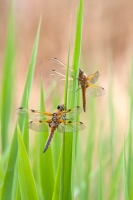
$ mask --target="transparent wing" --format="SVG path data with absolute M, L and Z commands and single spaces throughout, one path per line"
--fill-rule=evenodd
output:
M 98 71 L 96 72 L 95 73 L 88 76 L 87 79 L 90 81 L 88 82 L 94 84 L 98 79 L 100 75 Z
M 64 121 L 64 123 L 60 123 L 57 129 L 59 132 L 75 132 L 83 130 L 85 127 L 85 125 L 81 122 L 76 122 L 68 121 Z
M 47 116 L 52 116 L 52 114 L 47 112 L 44 112 L 36 110 L 29 109 L 21 107 L 16 110 L 17 114 L 23 117 L 28 118 L 32 120 L 42 120 L 46 119 Z
M 50 63 L 52 63 L 52 64 L 60 69 L 65 69 L 66 71 L 67 66 L 61 61 L 58 59 L 54 57 L 52 58 L 50 58 Z M 71 67 L 69 67 L 69 71 L 73 71 Z
M 63 74 L 53 69 L 51 70 L 49 70 L 48 73 L 50 77 L 51 77 L 56 81 L 63 86 L 65 86 L 65 84 L 66 76 Z M 71 88 L 72 88 L 72 79 L 73 81 L 72 77 L 68 77 L 68 87 Z
M 101 87 L 92 85 L 93 84 L 87 84 L 89 85 L 86 91 L 86 94 L 91 97 L 96 97 L 105 95 L 106 93 L 105 89 Z
M 44 121 L 40 121 L 42 122 L 36 121 L 30 121 L 28 125 L 29 128 L 35 131 L 40 132 L 44 132 L 48 131 L 48 124 L 50 124 L 46 121 L 48 120 Z
M 62 119 L 71 119 L 78 115 L 80 112 L 81 114 L 82 109 L 78 106 L 76 106 L 76 107 L 65 111 L 63 112 L 67 112 L 62 115 Z

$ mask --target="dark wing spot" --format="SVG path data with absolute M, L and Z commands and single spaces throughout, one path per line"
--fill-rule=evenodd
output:
M 102 89 L 104 89 L 103 87 Z
M 71 123 L 73 121 L 68 121 L 68 123 Z
M 35 112 L 35 110 L 31 110 L 31 112 Z
M 32 121 L 28 122 L 30 123 L 34 122 Z
M 55 56 L 54 59 L 57 59 Z
M 38 121 L 41 123 L 42 123 L 42 120 Z
M 52 71 L 57 71 L 53 69 L 52 69 Z
M 80 108 L 80 106 L 77 106 L 77 108 Z
M 23 109 L 23 107 L 19 107 L 19 109 Z
M 83 124 L 81 121 L 80 124 Z

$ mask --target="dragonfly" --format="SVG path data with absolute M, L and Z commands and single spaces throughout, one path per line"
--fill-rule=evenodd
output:
M 85 127 L 85 126 L 82 122 L 76 121 L 74 121 L 74 118 L 83 110 L 78 106 L 77 106 L 71 109 L 65 109 L 65 108 L 64 104 L 62 104 L 57 106 L 57 110 L 56 108 L 53 113 L 42 111 L 30 109 L 22 107 L 19 107 L 17 110 L 18 115 L 23 116 L 21 117 L 27 118 L 31 120 L 28 125 L 29 128 L 35 131 L 40 132 L 46 132 L 48 127 L 50 128 L 50 130 L 49 135 L 44 148 L 43 153 L 47 150 L 50 144 L 56 129 L 60 132 L 66 133 L 69 132 L 74 132 L 83 130 Z
M 79 88 L 78 87 L 77 91 L 81 89 L 82 91 L 83 109 L 85 113 L 86 111 L 86 95 L 90 96 L 91 97 L 97 97 L 105 95 L 106 93 L 105 89 L 102 87 L 96 86 L 94 85 L 95 83 L 98 79 L 100 75 L 98 71 L 97 71 L 93 74 L 88 75 L 81 69 L 79 69 L 79 74 L 77 80 L 78 80 L 78 84 Z M 61 73 L 57 70 L 53 69 L 51 70 L 49 70 L 48 73 L 51 77 L 59 83 L 64 86 L 65 84 L 66 77 L 65 74 Z M 67 68 L 67 66 L 61 61 L 54 57 L 50 59 L 50 62 L 57 66 L 58 66 L 59 70 L 66 70 Z M 73 70 L 70 66 L 69 68 L 68 84 L 68 88 L 71 89 L 72 89 L 73 82 L 73 78 L 72 74 Z

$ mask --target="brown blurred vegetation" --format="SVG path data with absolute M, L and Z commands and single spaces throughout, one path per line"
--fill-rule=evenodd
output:
M 96 0 L 90 1 L 84 1 L 84 12 L 82 41 L 81 58 L 81 67 L 86 70 L 87 73 L 93 73 L 97 70 L 99 70 L 101 75 L 98 81 L 98 85 L 105 87 L 107 95 L 98 99 L 103 108 L 102 112 L 107 106 L 109 83 L 109 66 L 112 66 L 113 75 L 114 97 L 114 101 L 116 112 L 116 118 L 118 118 L 118 123 L 127 123 L 127 105 L 128 101 L 127 96 L 128 92 L 127 89 L 129 77 L 129 70 L 131 62 L 133 38 L 133 28 L 132 24 L 133 14 L 133 1 L 129 0 L 109 1 Z M 40 16 L 42 12 L 42 22 L 40 39 L 38 52 L 37 63 L 43 59 L 44 63 L 40 73 L 40 66 L 36 65 L 35 77 L 31 97 L 30 107 L 39 104 L 39 94 L 40 74 L 41 72 L 43 76 L 44 89 L 52 81 L 47 76 L 46 70 L 53 67 L 49 63 L 48 59 L 55 56 L 64 62 L 67 62 L 68 42 L 71 22 L 71 58 L 73 51 L 75 29 L 76 11 L 78 4 L 78 0 L 73 0 L 43 1 L 39 0 L 27 1 L 26 0 L 20 1 L 14 1 L 15 30 L 16 56 L 17 84 L 15 85 L 16 89 L 15 100 L 15 107 L 19 107 L 20 103 L 27 69 L 39 21 Z M 0 68 L 2 69 L 4 54 L 6 39 L 9 10 L 9 1 L 0 1 Z M 37 103 L 33 104 L 35 100 Z

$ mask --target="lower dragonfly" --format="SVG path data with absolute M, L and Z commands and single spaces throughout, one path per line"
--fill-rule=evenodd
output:
M 57 108 L 53 113 L 40 111 L 38 110 L 29 109 L 22 107 L 21 107 L 17 109 L 17 113 L 21 116 L 29 119 L 34 121 L 30 121 L 28 125 L 30 129 L 31 129 L 38 132 L 42 132 L 46 131 L 49 126 L 50 130 L 49 136 L 44 148 L 43 153 L 47 150 L 51 142 L 53 136 L 56 130 L 56 129 L 60 132 L 74 132 L 83 130 L 85 127 L 85 126 L 82 122 L 74 121 L 73 117 L 74 118 L 81 112 L 81 108 L 79 106 L 75 106 L 77 107 L 71 109 L 65 110 L 64 104 L 60 104 L 62 105 L 58 105 Z M 50 117 L 47 119 L 45 118 Z

